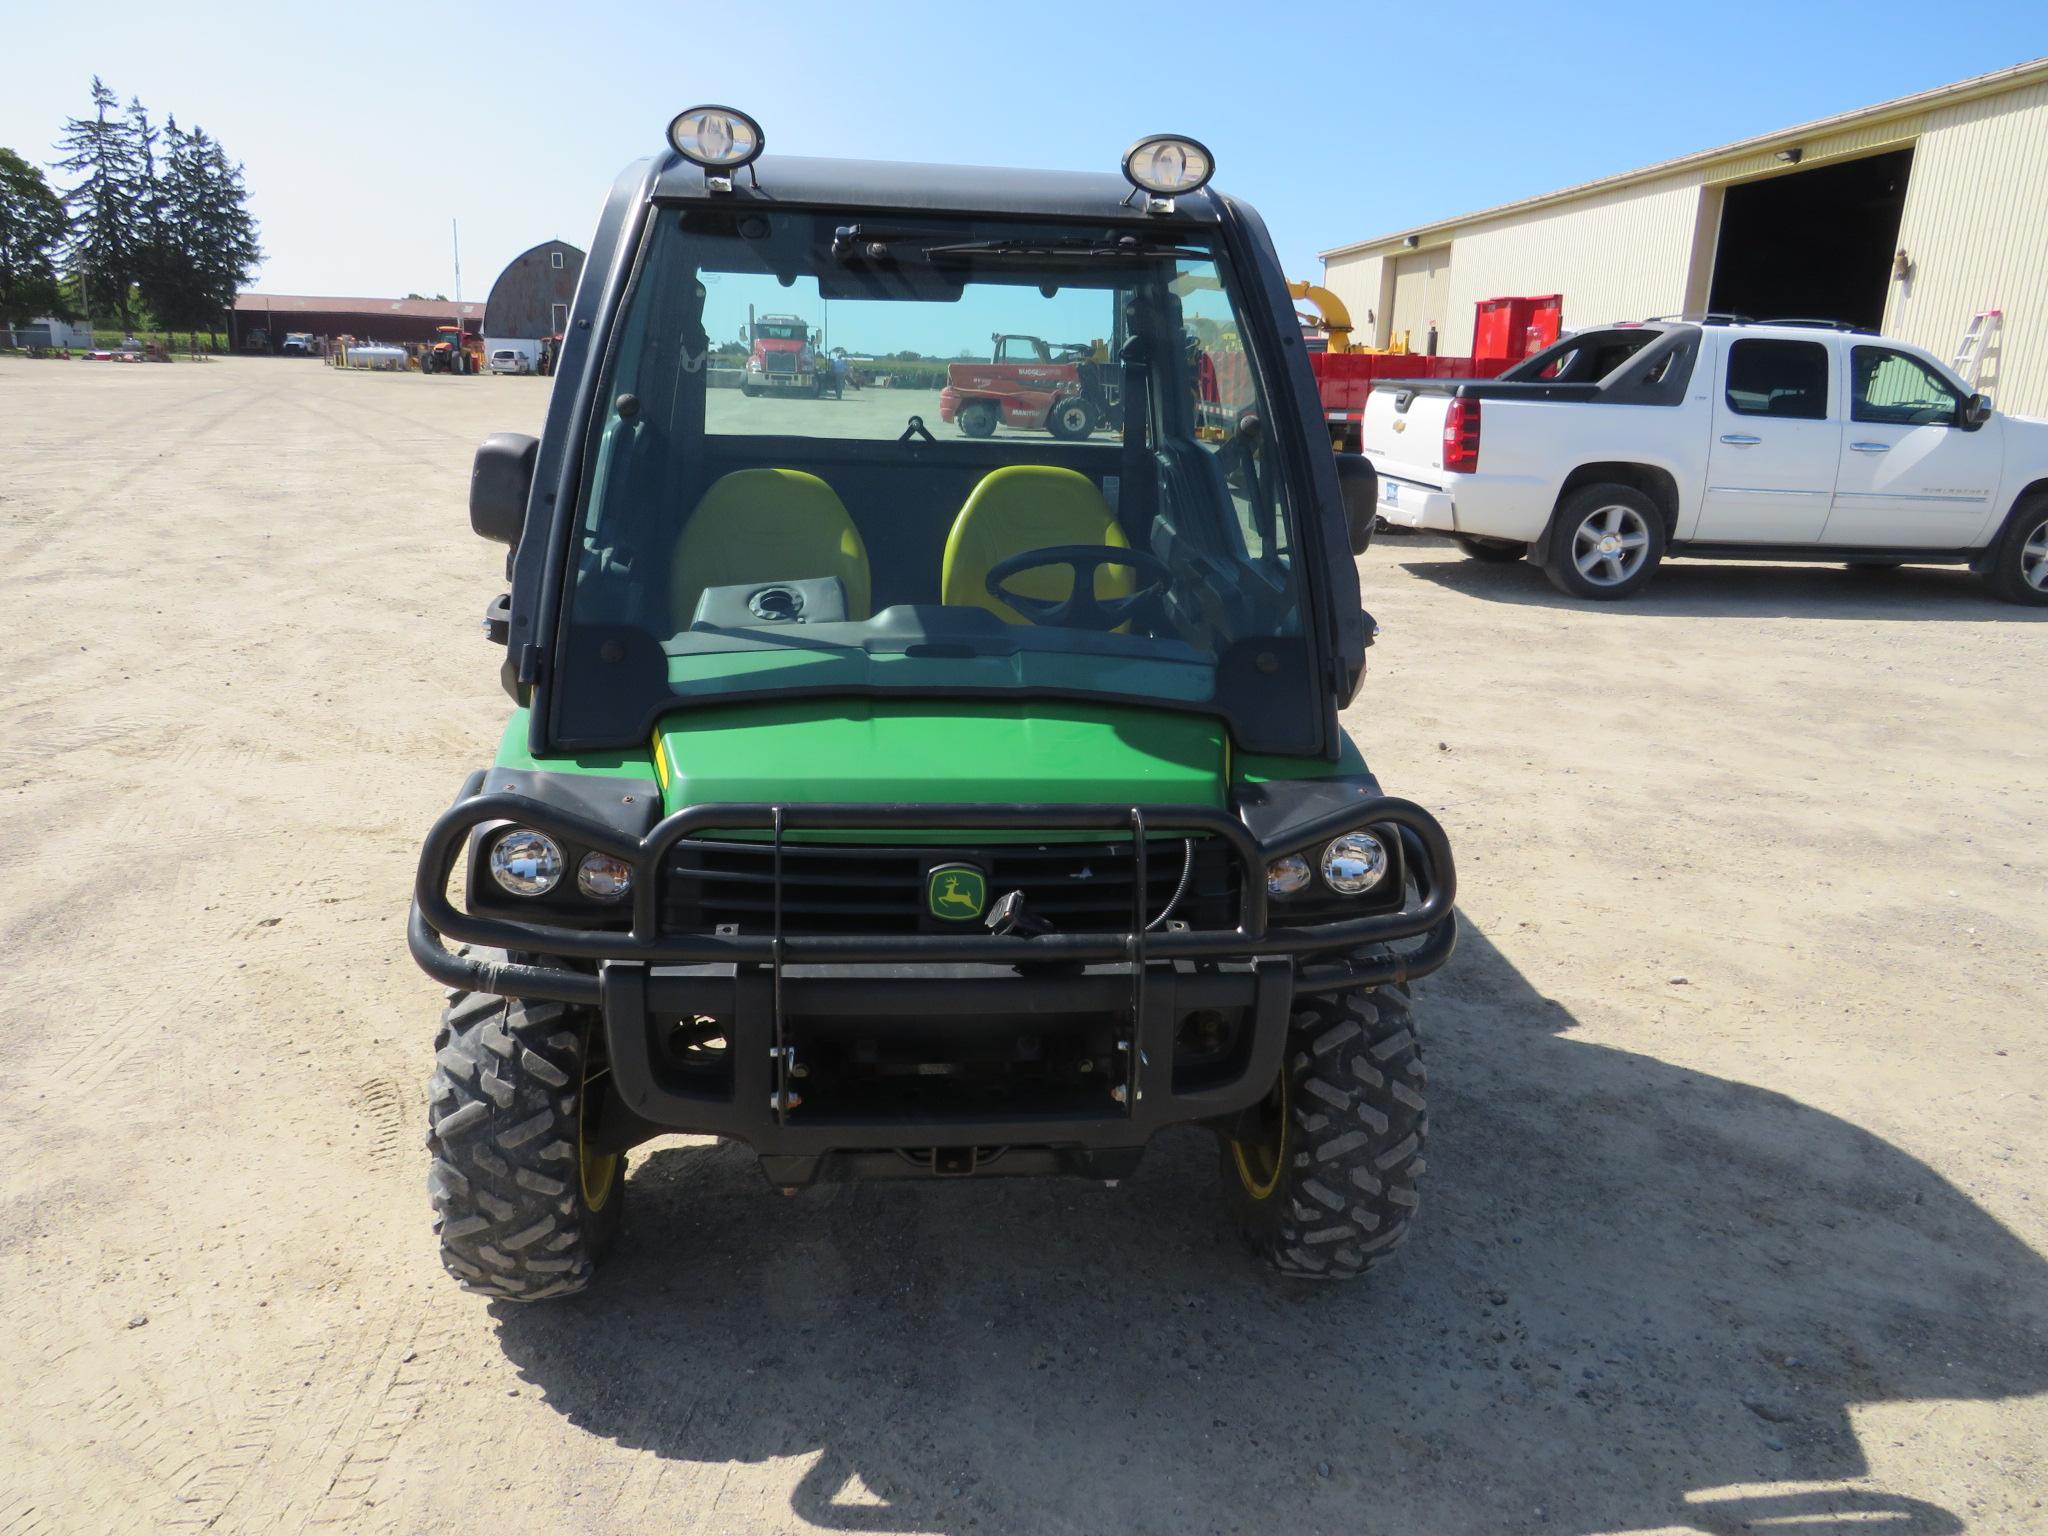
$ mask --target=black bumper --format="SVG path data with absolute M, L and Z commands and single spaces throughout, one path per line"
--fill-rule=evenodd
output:
M 1380 797 L 1292 827 L 1262 844 L 1232 815 L 1186 806 L 705 805 L 669 815 L 641 840 L 519 794 L 478 794 L 479 774 L 430 832 L 420 858 L 408 935 L 412 955 L 428 973 L 449 986 L 600 1008 L 612 1063 L 605 1138 L 621 1146 L 668 1130 L 725 1135 L 749 1142 L 778 1183 L 804 1183 L 829 1159 L 878 1172 L 1077 1171 L 1112 1177 L 1165 1125 L 1231 1117 L 1260 1100 L 1275 1080 L 1295 995 L 1412 979 L 1440 967 L 1455 945 L 1454 872 L 1447 840 L 1435 820 L 1408 801 Z M 662 933 L 659 918 L 661 871 L 676 842 L 713 831 L 767 830 L 778 853 L 789 831 L 925 829 L 1123 832 L 1134 839 L 1142 900 L 1146 837 L 1157 832 L 1218 838 L 1241 864 L 1239 921 L 1230 929 L 1148 931 L 1142 910 L 1124 932 L 1003 936 L 983 932 L 833 936 L 781 934 L 779 912 L 771 933 Z M 965 1035 L 1031 1020 L 1115 1019 L 1113 1070 L 1094 1092 L 1033 1108 L 963 1109 L 878 1117 L 806 1105 L 793 1041 L 865 1018 Z M 446 897 L 450 874 L 475 828 L 501 820 L 537 828 L 569 847 L 613 854 L 635 869 L 631 930 L 600 931 L 459 912 Z M 1414 895 L 1405 909 L 1298 927 L 1269 927 L 1266 863 L 1364 825 L 1397 837 Z M 723 1022 L 731 1070 L 709 1085 L 664 1060 L 661 1033 L 698 1014 Z M 1241 1045 L 1226 1063 L 1183 1074 L 1176 1060 L 1176 1038 L 1190 1016 L 1220 1012 L 1242 1021 Z M 442 940 L 547 958 L 548 964 L 493 963 L 449 952 Z

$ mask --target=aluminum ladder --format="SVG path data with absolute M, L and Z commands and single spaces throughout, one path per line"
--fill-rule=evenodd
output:
M 1999 308 L 1976 312 L 1966 326 L 1951 362 L 1953 371 L 1974 391 L 1980 382 L 1985 354 L 1991 342 L 2001 328 L 2002 312 Z

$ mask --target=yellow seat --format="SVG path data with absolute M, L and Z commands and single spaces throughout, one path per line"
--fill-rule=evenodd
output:
M 986 591 L 988 570 L 1006 558 L 1030 550 L 1061 545 L 1129 547 L 1106 501 L 1089 478 L 1066 468 L 1014 464 L 991 471 L 978 482 L 959 513 L 949 535 L 943 556 L 941 601 L 948 606 L 981 606 L 1014 625 L 1028 622 L 1022 614 Z M 1071 595 L 1074 576 L 1071 567 L 1051 565 L 1018 573 L 1005 584 L 1023 596 L 1059 601 Z M 1095 573 L 1095 595 L 1100 601 L 1130 595 L 1135 574 L 1129 567 L 1099 566 Z
M 866 620 L 870 615 L 870 564 L 861 536 L 836 493 L 820 477 L 793 469 L 763 468 L 728 472 L 706 490 L 684 528 L 673 557 L 670 590 L 672 619 L 679 629 L 689 626 L 703 591 L 711 587 L 772 581 L 838 577 L 844 586 L 849 620 Z

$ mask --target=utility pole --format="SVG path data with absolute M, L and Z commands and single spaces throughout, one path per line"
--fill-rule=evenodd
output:
M 460 307 L 461 303 L 461 288 L 459 242 L 459 224 L 456 219 L 451 218 L 451 235 L 454 263 L 454 290 L 457 309 L 455 318 L 459 331 L 461 323 Z

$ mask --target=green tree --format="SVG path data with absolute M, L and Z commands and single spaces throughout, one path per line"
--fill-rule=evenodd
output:
M 91 88 L 94 116 L 68 119 L 57 147 L 63 155 L 56 167 L 80 178 L 63 196 L 71 227 L 62 255 L 66 268 L 78 278 L 89 309 L 99 304 L 127 327 L 133 311 L 131 290 L 138 277 L 145 237 L 140 181 L 145 179 L 133 120 L 120 114 L 116 94 L 94 75 Z
M 161 323 L 163 313 L 152 297 L 164 268 L 175 263 L 173 253 L 167 248 L 168 234 L 164 219 L 156 149 L 161 137 L 138 98 L 131 97 L 126 116 L 133 166 L 132 195 L 132 221 L 135 237 L 133 276 L 139 308 L 148 310 Z
M 142 298 L 159 323 L 173 330 L 183 328 L 191 335 L 203 322 L 212 331 L 215 317 L 204 311 L 195 230 L 205 217 L 207 179 L 201 155 L 191 136 L 180 129 L 174 115 L 168 116 L 160 139 L 165 150 L 148 190 L 151 239 L 141 281 Z
M 162 325 L 194 333 L 203 326 L 212 337 L 237 291 L 246 284 L 261 256 L 255 223 L 246 208 L 247 196 L 240 167 L 200 126 L 182 130 L 174 117 L 167 118 L 162 137 L 165 153 L 150 192 L 154 235 L 145 287 L 146 303 Z
M 53 315 L 67 319 L 72 311 L 60 288 L 56 259 L 68 228 L 62 203 L 40 170 L 11 149 L 0 148 L 0 322 L 12 324 Z
M 206 215 L 199 227 L 198 266 L 202 297 L 216 318 L 232 304 L 236 292 L 249 282 L 262 259 L 259 228 L 249 209 L 243 164 L 229 158 L 223 146 L 195 125 L 193 133 L 199 144 L 207 194 Z

